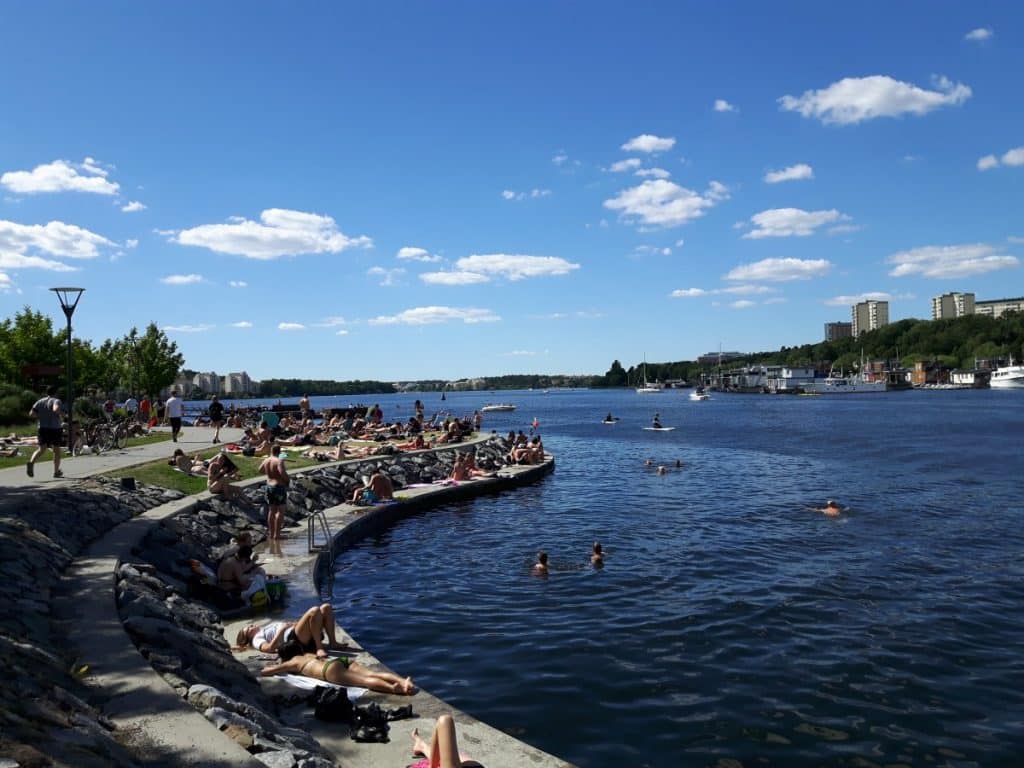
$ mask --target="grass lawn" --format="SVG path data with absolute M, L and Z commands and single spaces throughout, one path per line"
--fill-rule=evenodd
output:
M 18 457 L 0 457 L 0 469 L 11 467 L 21 466 L 27 463 L 28 459 L 35 450 L 35 446 L 20 446 Z M 154 432 L 148 435 L 129 438 L 127 442 L 127 447 L 170 441 L 170 432 Z M 21 436 L 36 436 L 37 428 L 33 425 L 29 425 L 26 429 L 5 427 L 0 430 L 0 434 L 9 435 L 12 431 Z M 47 461 L 52 461 L 52 453 L 47 451 L 40 460 Z M 65 450 L 62 459 L 70 460 Z M 70 461 L 75 461 L 72 456 Z
M 177 490 L 190 495 L 206 490 L 207 481 L 205 476 L 190 476 L 174 469 L 163 460 L 108 473 L 106 477 L 117 478 L 128 476 L 134 477 L 139 482 Z M 243 480 L 259 476 L 258 467 L 265 457 L 248 457 L 232 453 L 231 458 L 239 470 Z M 286 461 L 289 470 L 319 464 L 316 460 L 303 458 L 289 453 L 289 457 Z M 191 454 L 207 459 L 215 455 L 220 449 L 213 447 Z

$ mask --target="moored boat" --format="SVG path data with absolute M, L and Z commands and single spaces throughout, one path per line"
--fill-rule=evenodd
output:
M 990 388 L 1007 389 L 1024 389 L 1024 365 L 1020 364 L 1015 364 L 1012 355 L 1008 366 L 999 366 L 991 375 L 990 382 Z

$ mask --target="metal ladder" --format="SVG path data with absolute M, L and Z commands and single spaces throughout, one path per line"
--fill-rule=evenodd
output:
M 306 536 L 309 552 L 326 552 L 328 559 L 327 597 L 330 598 L 334 596 L 335 553 L 334 548 L 334 537 L 331 533 L 331 527 L 328 523 L 324 510 L 319 510 L 306 517 Z M 317 534 L 324 536 L 324 542 L 316 542 Z

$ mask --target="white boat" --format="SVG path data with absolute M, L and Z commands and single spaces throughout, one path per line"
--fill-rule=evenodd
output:
M 480 408 L 480 412 L 510 412 L 516 410 L 516 405 L 506 403 L 504 404 L 487 404 Z
M 695 401 L 706 401 L 711 399 L 710 397 L 704 389 L 699 387 L 693 391 L 689 394 L 689 399 Z
M 991 388 L 1009 389 L 1024 388 L 1024 365 L 1020 364 L 1015 364 L 1011 355 L 1009 366 L 999 366 L 991 375 L 990 382 Z
M 653 383 L 649 383 L 646 377 L 646 361 L 643 362 L 643 386 L 635 388 L 637 393 L 644 394 L 661 393 L 664 385 L 657 382 Z
M 870 381 L 858 376 L 837 376 L 831 375 L 822 379 L 816 379 L 803 385 L 804 394 L 816 394 L 820 395 L 882 393 L 886 391 L 886 384 L 885 380 Z

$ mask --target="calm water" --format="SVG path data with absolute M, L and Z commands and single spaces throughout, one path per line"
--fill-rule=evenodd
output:
M 502 431 L 539 419 L 546 446 L 557 456 L 557 471 L 538 485 L 493 498 L 431 510 L 342 555 L 333 595 L 344 626 L 393 668 L 478 718 L 581 766 L 738 765 L 1015 765 L 1024 760 L 1024 591 L 1021 433 L 1024 428 L 1024 392 L 934 392 L 819 398 L 722 395 L 700 404 L 677 392 L 641 396 L 631 392 L 551 391 L 449 396 L 447 406 L 463 413 L 488 400 L 512 400 L 520 410 L 490 417 L 484 426 Z M 852 508 L 837 520 L 805 510 L 829 496 Z M 528 575 L 536 550 L 549 551 L 554 571 L 546 581 Z M 413 396 L 380 398 L 387 415 L 409 416 Z M 597 572 L 587 564 L 592 541 L 605 544 L 607 565 Z M 647 458 L 686 466 L 660 477 L 644 464 Z M 656 408 L 674 433 L 643 432 Z M 623 419 L 613 427 L 599 423 L 609 409 Z M 427 412 L 442 403 L 428 394 Z

